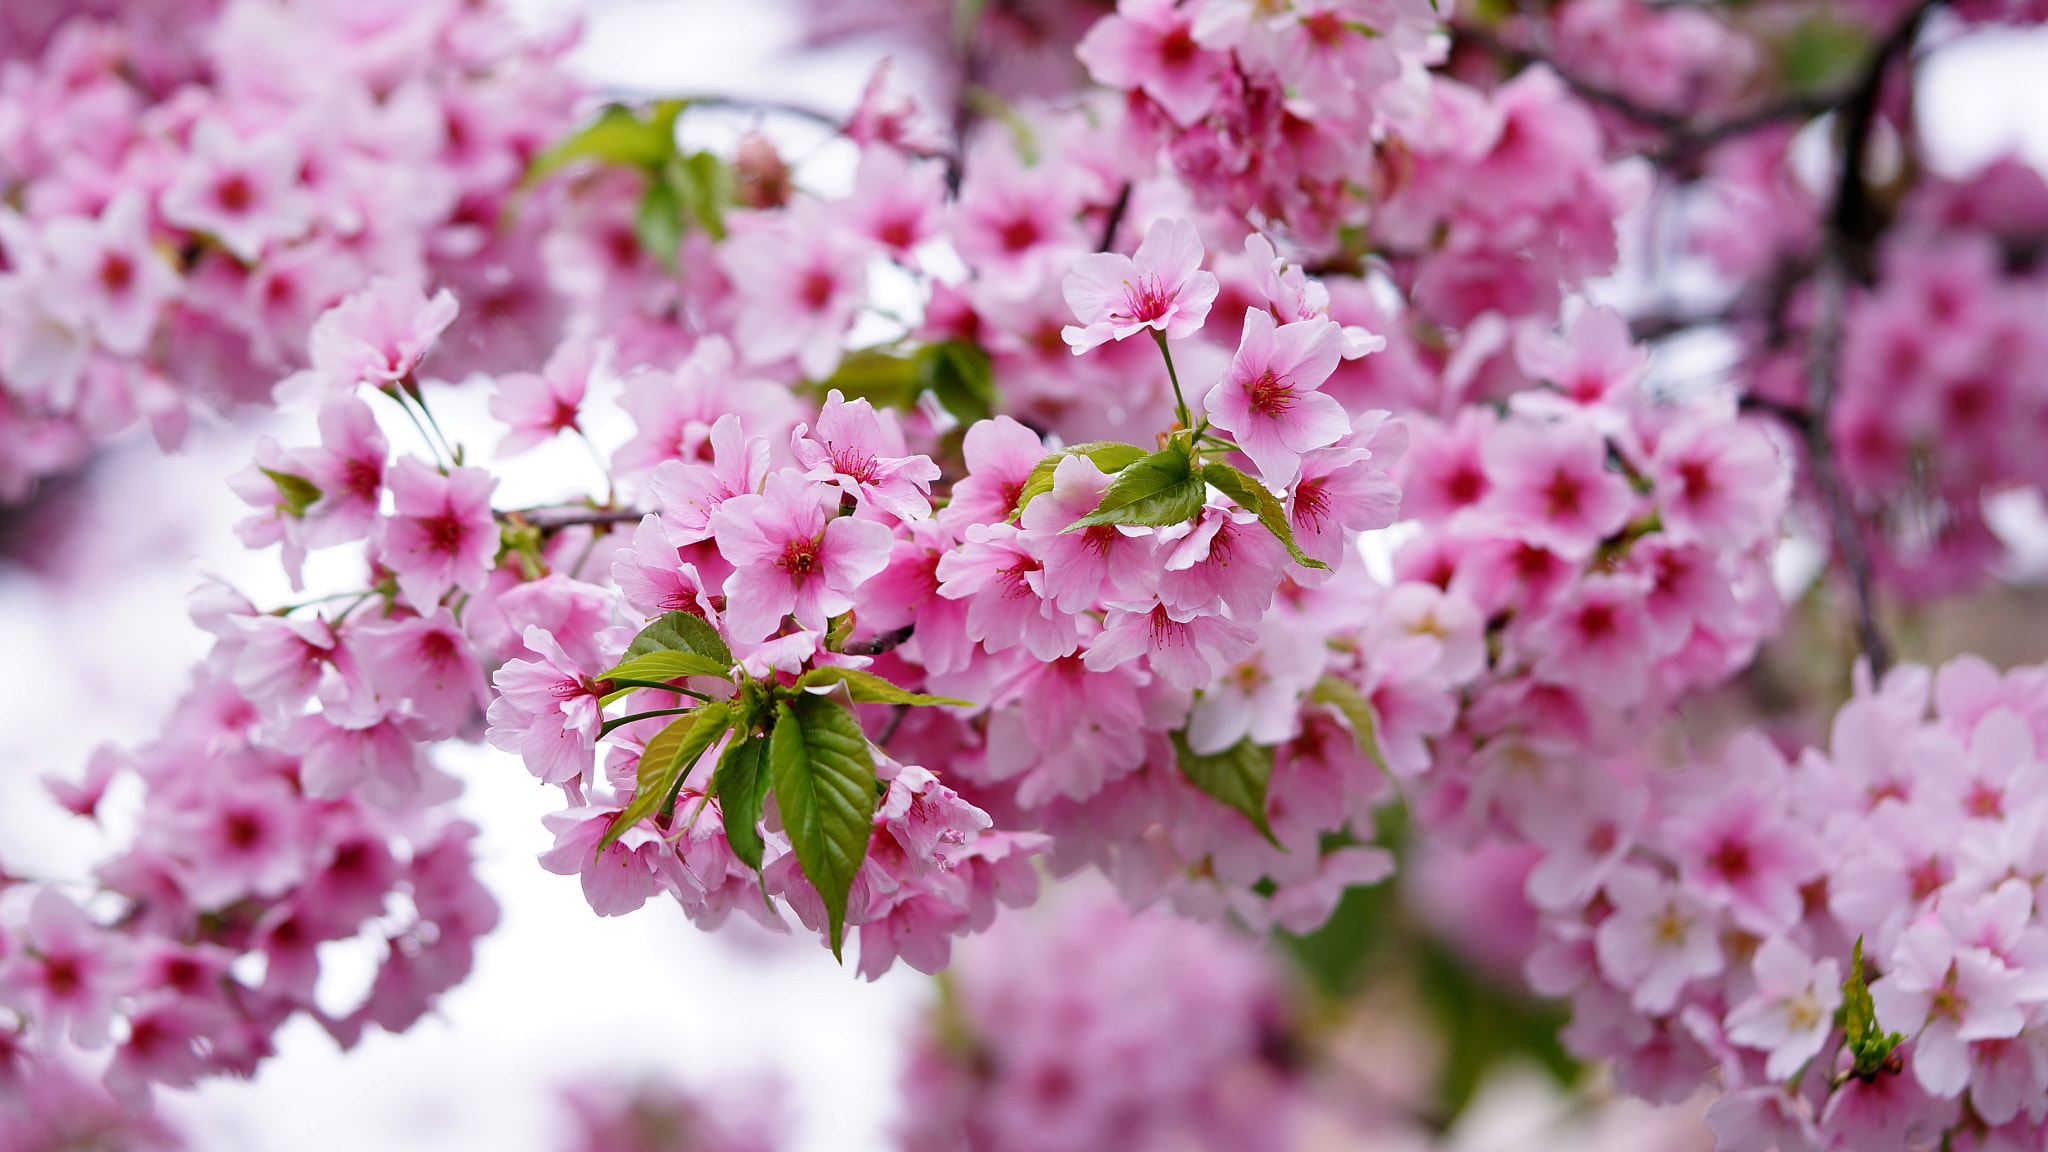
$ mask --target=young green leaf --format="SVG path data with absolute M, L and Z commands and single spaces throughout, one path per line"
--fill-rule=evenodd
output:
M 627 680 L 662 682 L 685 676 L 704 675 L 730 679 L 730 665 L 694 651 L 680 650 L 661 650 L 634 656 L 597 676 L 601 680 Z
M 1197 755 L 1188 745 L 1183 730 L 1171 734 L 1178 766 L 1190 783 L 1217 801 L 1245 815 L 1265 838 L 1278 846 L 1266 817 L 1265 808 L 1267 786 L 1273 766 L 1274 752 L 1273 747 L 1254 744 L 1248 737 L 1228 749 L 1212 755 Z
M 912 693 L 868 672 L 846 668 L 826 666 L 815 668 L 803 674 L 796 683 L 801 687 L 845 683 L 852 700 L 857 703 L 877 703 L 915 705 L 941 705 L 972 706 L 973 702 L 956 698 Z
M 683 100 L 660 100 L 650 106 L 645 117 L 623 104 L 608 105 L 592 123 L 534 159 L 525 178 L 531 184 L 578 158 L 590 158 L 656 172 L 675 151 L 675 122 L 688 102 Z
M 680 195 L 665 170 L 649 178 L 636 213 L 634 234 L 642 251 L 654 257 L 672 274 L 678 271 L 678 256 L 684 229 L 684 206 Z
M 667 613 L 648 624 L 629 645 L 623 656 L 628 659 L 660 651 L 686 651 L 708 657 L 720 666 L 721 674 L 730 669 L 734 662 L 729 649 L 716 630 L 701 617 L 682 610 Z
M 1069 532 L 1100 525 L 1166 526 L 1184 522 L 1201 512 L 1207 489 L 1201 477 L 1194 475 L 1191 454 L 1184 446 L 1177 445 L 1150 454 L 1124 468 L 1111 479 L 1096 510 L 1064 529 Z
M 1086 455 L 1105 473 L 1114 474 L 1146 456 L 1144 450 L 1134 445 L 1112 441 L 1094 441 L 1067 446 L 1047 455 L 1034 466 L 1019 494 L 1010 518 L 1014 520 L 1033 499 L 1052 490 L 1057 465 L 1068 456 Z
M 906 409 L 914 404 L 921 389 L 922 370 L 915 358 L 897 355 L 876 349 L 864 349 L 848 353 L 831 376 L 816 385 L 819 396 L 837 388 L 847 400 L 868 399 L 873 406 Z
M 727 234 L 725 218 L 737 199 L 736 180 L 730 167 L 715 153 L 698 150 L 688 155 L 672 158 L 665 171 L 668 182 L 676 192 L 681 205 L 691 219 L 713 240 L 723 240 Z
M 769 739 L 763 736 L 752 736 L 731 743 L 721 757 L 713 775 L 711 788 L 718 801 L 726 839 L 734 854 L 743 863 L 758 872 L 763 864 L 763 842 L 758 825 L 770 783 L 768 767 Z
M 1265 486 L 1235 467 L 1221 462 L 1211 462 L 1203 466 L 1203 478 L 1207 483 L 1216 487 L 1240 506 L 1256 514 L 1261 524 L 1279 540 L 1296 563 L 1306 567 L 1328 570 L 1327 564 L 1307 556 L 1297 545 L 1284 505 Z
M 309 507 L 322 498 L 322 491 L 308 479 L 298 475 L 264 468 L 262 472 L 274 483 L 283 501 L 282 507 L 287 514 L 295 518 L 302 518 Z
M 600 852 L 642 819 L 670 805 L 670 799 L 699 758 L 732 724 L 731 706 L 720 700 L 703 706 L 669 724 L 647 742 L 639 763 L 635 794 L 629 805 L 614 817 L 596 848 Z
M 912 356 L 919 368 L 920 391 L 930 390 L 948 413 L 968 424 L 991 417 L 998 398 L 989 357 L 979 346 L 967 341 L 949 340 L 926 345 Z
M 1848 1074 L 1868 1082 L 1887 1070 L 1895 1049 L 1904 1042 L 1906 1036 L 1897 1032 L 1885 1033 L 1880 1028 L 1865 976 L 1862 953 L 1863 939 L 1860 935 L 1855 942 L 1842 990 L 1843 1000 L 1838 1016 L 1845 1033 L 1845 1043 L 1854 1060 Z
M 1370 701 L 1350 682 L 1339 677 L 1326 675 L 1319 679 L 1310 694 L 1310 699 L 1335 707 L 1348 721 L 1360 750 L 1384 771 L 1389 771 L 1378 743 L 1376 717 Z
M 817 891 L 827 911 L 830 944 L 836 957 L 841 952 L 847 903 L 853 880 L 866 854 L 876 800 L 876 782 L 870 750 L 857 718 L 840 704 L 822 697 L 804 695 L 792 702 L 779 702 L 769 745 L 772 783 L 782 822 L 803 873 Z

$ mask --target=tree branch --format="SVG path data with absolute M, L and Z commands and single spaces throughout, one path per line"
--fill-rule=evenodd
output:
M 499 519 L 518 524 L 522 524 L 546 531 L 554 531 L 577 525 L 609 525 L 638 522 L 647 515 L 646 511 L 635 509 L 606 509 L 580 505 L 561 506 L 515 510 L 497 513 Z
M 1849 278 L 1867 276 L 1883 224 L 1871 201 L 1864 174 L 1870 138 L 1885 77 L 1896 58 L 1908 53 L 1934 0 L 1922 0 L 1877 47 L 1840 111 L 1841 156 L 1836 187 L 1814 279 L 1819 314 L 1807 344 L 1808 420 L 1803 436 L 1813 478 L 1836 550 L 1849 577 L 1855 605 L 1858 640 L 1874 677 L 1881 677 L 1891 664 L 1892 653 L 1876 619 L 1871 555 L 1835 458 L 1827 421 L 1838 390 L 1841 334 Z

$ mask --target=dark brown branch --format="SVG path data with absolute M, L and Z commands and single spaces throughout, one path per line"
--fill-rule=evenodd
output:
M 1110 208 L 1103 229 L 1097 251 L 1106 253 L 1112 251 L 1117 232 L 1127 211 L 1132 193 L 1132 184 L 1126 180 L 1122 185 L 1116 198 Z
M 1855 603 L 1857 638 L 1874 677 L 1881 677 L 1891 664 L 1892 653 L 1876 619 L 1872 560 L 1846 484 L 1837 466 L 1827 420 L 1838 389 L 1843 315 L 1849 279 L 1867 276 L 1883 221 L 1872 203 L 1865 175 L 1869 143 L 1885 78 L 1896 59 L 1909 53 L 1933 0 L 1922 0 L 1878 46 L 1840 110 L 1841 154 L 1836 188 L 1814 278 L 1819 313 L 1807 345 L 1808 422 L 1803 432 L 1812 476 L 1837 553 L 1848 576 Z
M 498 513 L 499 518 L 515 524 L 522 524 L 546 531 L 554 531 L 577 525 L 608 525 L 637 522 L 647 515 L 645 511 L 634 509 L 605 509 L 579 505 L 570 505 L 518 510 Z
M 1499 57 L 1522 66 L 1540 64 L 1550 69 L 1578 97 L 1613 111 L 1667 137 L 1648 157 L 1661 165 L 1677 162 L 1721 142 L 1788 120 L 1805 121 L 1831 111 L 1855 94 L 1855 87 L 1798 93 L 1723 120 L 1703 122 L 1641 104 L 1624 94 L 1607 89 L 1579 77 L 1542 52 L 1506 42 L 1486 28 L 1455 22 L 1451 27 L 1455 35 Z

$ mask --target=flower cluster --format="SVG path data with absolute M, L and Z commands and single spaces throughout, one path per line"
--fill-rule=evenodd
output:
M 147 792 L 131 846 L 98 867 L 101 898 L 82 905 L 57 887 L 43 886 L 1 930 L 0 998 L 18 1022 L 12 1042 L 31 1053 L 112 1049 L 105 1082 L 126 1100 L 146 1099 L 150 1084 L 185 1087 L 210 1074 L 249 1076 L 272 1051 L 272 1036 L 294 1014 L 308 1013 L 347 1047 L 371 1024 L 402 1032 L 471 970 L 473 941 L 497 925 L 497 905 L 471 875 L 468 842 L 477 830 L 446 812 L 458 784 L 429 766 L 416 743 L 444 716 L 458 724 L 474 711 L 483 685 L 475 667 L 433 658 L 450 650 L 428 620 L 395 620 L 343 633 L 334 623 L 260 615 L 232 594 L 216 590 L 195 603 L 195 618 L 219 638 L 158 740 L 128 755 L 102 750 L 83 782 L 52 782 L 57 799 L 79 816 L 93 817 L 116 774 L 139 776 Z M 335 1006 L 316 1000 L 324 944 L 361 937 L 383 944 L 375 981 L 361 1003 Z M 388 694 L 388 706 L 370 702 L 365 677 L 374 677 Z
M 1424 89 L 1422 69 L 1442 48 L 1430 42 L 1440 14 L 1428 4 L 1313 0 L 1275 5 L 1223 0 L 1178 4 L 1163 0 L 1120 0 L 1116 14 L 1099 21 L 1078 44 L 1077 53 L 1095 82 L 1130 94 L 1125 132 L 1148 152 L 1158 152 L 1200 201 L 1250 219 L 1290 227 L 1306 244 L 1328 246 L 1341 226 L 1358 226 L 1368 214 L 1355 186 L 1357 174 L 1373 166 L 1373 132 Z
M 1064 892 L 1057 921 L 1038 915 L 1013 917 L 973 943 L 928 1027 L 920 1029 L 904 1083 L 909 1103 L 900 1140 L 909 1152 L 1011 1152 L 1134 1148 L 1277 1149 L 1293 1146 L 1297 1084 L 1278 1052 L 1290 1019 L 1274 960 L 1225 930 L 1149 913 L 1132 913 L 1107 893 L 1087 888 Z
M 0 500 L 19 501 L 38 477 L 74 467 L 93 446 L 144 420 L 165 445 L 181 440 L 192 409 L 263 398 L 279 369 L 298 365 L 314 317 L 376 276 L 461 286 L 477 319 L 445 345 L 447 370 L 516 363 L 536 350 L 551 319 L 542 294 L 518 282 L 535 262 L 533 227 L 498 227 L 531 158 L 566 129 L 576 88 L 554 65 L 557 47 L 521 37 L 494 4 L 288 4 L 275 0 L 117 5 L 104 21 L 88 10 L 54 28 L 37 58 L 0 65 L 0 182 L 9 204 L 0 214 Z
M 1621 1085 L 1656 1101 L 1683 1098 L 1716 1065 L 1727 1094 L 1708 1114 L 1725 1150 L 2038 1146 L 2048 1101 L 2039 1031 L 2048 1003 L 2038 892 L 2043 767 L 2038 748 L 2048 732 L 2048 671 L 2035 666 L 2002 674 L 1970 657 L 1937 670 L 1904 665 L 1875 686 L 1860 674 L 1856 695 L 1836 716 L 1829 750 L 1808 749 L 1794 762 L 1754 731 L 1736 736 L 1717 760 L 1669 772 L 1618 759 L 1597 773 L 1535 780 L 1524 834 L 1544 850 L 1526 882 L 1529 899 L 1543 912 L 1543 938 L 1527 969 L 1540 991 L 1572 997 L 1575 1013 L 1564 1038 L 1582 1054 L 1613 1058 Z

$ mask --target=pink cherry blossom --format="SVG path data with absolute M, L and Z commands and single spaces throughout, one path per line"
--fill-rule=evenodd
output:
M 1084 659 L 1090 671 L 1105 671 L 1144 655 L 1151 670 L 1177 689 L 1192 690 L 1207 685 L 1218 668 L 1240 663 L 1251 653 L 1257 636 L 1249 627 L 1223 617 L 1194 611 L 1175 611 L 1163 603 L 1111 605 L 1102 634 L 1089 646 Z
M 865 398 L 847 402 L 836 389 L 829 393 L 814 430 L 800 423 L 791 436 L 791 452 L 807 471 L 806 478 L 833 484 L 858 501 L 908 522 L 930 516 L 929 485 L 941 472 L 926 456 L 905 454 L 901 436 L 892 421 L 884 422 Z
M 1240 346 L 1228 372 L 1209 394 L 1204 404 L 1214 425 L 1232 433 L 1236 443 L 1258 466 L 1267 485 L 1281 490 L 1292 485 L 1300 472 L 1300 454 L 1332 444 L 1350 432 L 1350 421 L 1340 403 L 1316 390 L 1339 363 L 1343 347 L 1341 328 L 1325 318 L 1299 321 L 1276 327 L 1270 314 L 1261 309 L 1247 309 Z
M 1194 37 L 1194 14 L 1169 0 L 1119 0 L 1116 15 L 1095 24 L 1076 51 L 1097 81 L 1113 87 L 1142 89 L 1184 126 L 1206 116 L 1217 99 L 1218 83 L 1229 65 L 1227 56 L 1205 50 Z
M 141 354 L 159 321 L 161 309 L 177 295 L 181 283 L 177 273 L 152 244 L 148 226 L 147 207 L 141 196 L 131 190 L 117 197 L 94 221 L 66 217 L 50 222 L 44 232 L 54 277 L 69 309 L 88 319 L 100 344 L 122 355 Z
M 1080 642 L 1074 618 L 1057 607 L 1045 591 L 1043 564 L 1031 551 L 1016 526 L 1000 523 L 970 526 L 964 546 L 943 556 L 937 565 L 938 594 L 950 599 L 968 599 L 966 625 L 968 638 L 981 642 L 986 651 L 998 652 L 1020 644 L 1041 662 L 1072 654 Z
M 1113 339 L 1120 340 L 1149 328 L 1169 339 L 1185 338 L 1201 328 L 1219 288 L 1215 275 L 1200 269 L 1204 248 L 1192 222 L 1162 219 L 1154 223 L 1133 257 L 1107 252 L 1088 255 L 1077 260 L 1062 286 L 1065 299 L 1083 325 L 1063 328 L 1062 336 L 1077 355 Z
M 1759 946 L 1753 962 L 1757 991 L 1752 997 L 1730 1011 L 1727 1022 L 1731 1041 L 1770 1053 L 1766 1072 L 1773 1080 L 1790 1080 L 1799 1067 L 1819 1054 L 1833 1026 L 1833 1016 L 1842 999 L 1840 967 L 1832 957 L 1813 961 L 1803 950 L 1783 937 L 1772 937 Z
M 744 436 L 738 415 L 728 413 L 719 417 L 710 432 L 711 464 L 669 459 L 656 466 L 647 486 L 662 507 L 661 528 L 671 543 L 679 545 L 695 543 L 713 536 L 712 518 L 722 503 L 731 497 L 758 492 L 768 473 L 770 452 L 766 440 Z
M 552 354 L 540 373 L 513 373 L 500 377 L 489 403 L 490 414 L 511 427 L 496 451 L 500 457 L 513 455 L 539 445 L 562 431 L 580 431 L 579 411 L 599 354 L 597 347 L 588 341 L 569 341 Z
M 31 906 L 22 942 L 25 946 L 0 962 L 0 1000 L 33 1019 L 45 1038 L 52 1044 L 67 1034 L 73 1042 L 91 1048 L 105 1043 L 116 997 L 124 991 L 133 963 L 128 942 L 94 924 L 76 904 L 52 888 L 39 889 Z
M 492 680 L 500 695 L 489 707 L 489 738 L 494 747 L 521 755 L 530 771 L 547 783 L 560 783 L 592 772 L 595 742 L 601 725 L 600 692 L 589 671 L 570 658 L 549 633 L 530 625 L 524 634 L 525 647 L 539 659 L 510 661 L 498 670 Z
M 460 467 L 445 475 L 414 458 L 402 458 L 391 470 L 389 481 L 395 507 L 394 514 L 383 522 L 380 540 L 382 559 L 395 571 L 400 589 L 416 610 L 430 613 L 452 588 L 474 593 L 482 588 L 499 548 L 499 531 L 489 500 L 498 480 L 480 468 Z
M 1038 577 L 1043 595 L 1053 600 L 1061 612 L 1079 612 L 1100 599 L 1127 599 L 1150 595 L 1157 587 L 1156 540 L 1148 531 L 1100 525 L 1069 533 L 1064 529 L 1097 508 L 1110 479 L 1086 455 L 1074 455 L 1061 459 L 1054 471 L 1052 490 L 1036 497 L 1020 516 L 1022 547 L 1043 560 Z
M 762 495 L 739 495 L 723 502 L 713 519 L 718 547 L 736 569 L 724 586 L 727 604 L 724 622 L 735 639 L 755 642 L 776 633 L 783 616 L 793 614 L 806 629 L 822 630 L 829 619 L 853 607 L 855 590 L 887 564 L 891 547 L 889 530 L 877 522 L 848 517 L 829 517 L 828 506 L 836 489 L 814 482 L 788 469 L 769 475 Z
M 443 288 L 431 300 L 410 280 L 379 279 L 326 312 L 313 325 L 311 337 L 312 369 L 279 385 L 282 398 L 350 390 L 360 383 L 382 388 L 410 380 L 431 347 L 455 319 L 459 308 L 453 294 Z
M 200 120 L 192 132 L 192 152 L 176 179 L 163 193 L 162 210 L 168 223 L 212 236 L 243 262 L 254 262 L 268 246 L 298 238 L 312 223 L 312 206 L 297 182 L 302 156 L 289 136 L 275 131 L 244 138 L 220 119 L 209 117 Z

